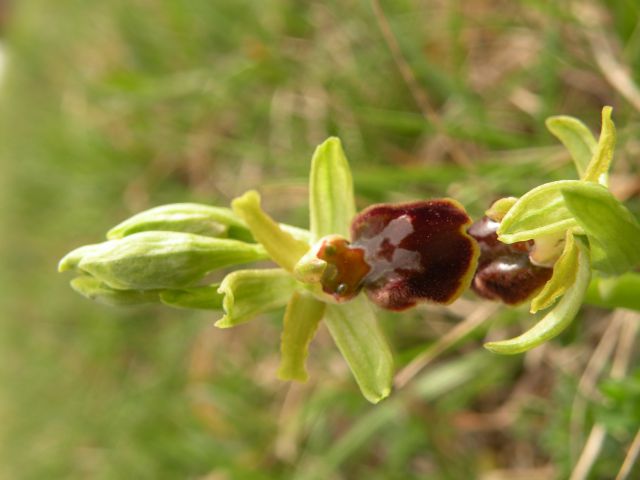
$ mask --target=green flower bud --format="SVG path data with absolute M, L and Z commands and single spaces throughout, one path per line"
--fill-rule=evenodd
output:
M 115 306 L 126 306 L 149 303 L 155 303 L 159 302 L 159 295 L 157 291 L 151 290 L 142 291 L 140 290 L 119 290 L 109 287 L 98 279 L 90 276 L 81 276 L 73 279 L 70 283 L 73 290 L 89 299 L 108 305 Z
M 217 292 L 220 284 L 214 284 L 175 290 L 165 290 L 160 292 L 160 299 L 163 304 L 177 308 L 211 310 L 222 310 L 222 305 L 223 295 Z
M 59 265 L 59 271 L 74 269 L 90 274 L 112 288 L 128 290 L 177 289 L 192 285 L 200 280 L 211 271 L 221 268 L 269 258 L 262 246 L 233 240 L 213 238 L 186 233 L 168 232 L 141 232 L 119 239 L 74 250 L 62 259 Z
M 253 238 L 246 226 L 230 209 L 193 203 L 179 203 L 160 206 L 142 212 L 124 221 L 110 230 L 107 234 L 108 239 L 118 239 L 136 233 L 146 231 L 169 231 L 189 233 L 212 237 L 225 237 L 252 242 Z

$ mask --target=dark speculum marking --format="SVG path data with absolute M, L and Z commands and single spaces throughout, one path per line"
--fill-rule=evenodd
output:
M 403 310 L 423 301 L 447 304 L 456 299 L 469 284 L 477 263 L 478 251 L 476 242 L 464 231 L 471 221 L 461 205 L 448 198 L 393 205 L 389 204 L 373 205 L 354 217 L 351 228 L 353 247 L 360 248 L 364 251 L 364 261 L 372 268 L 362 281 L 370 299 L 380 307 L 392 310 Z
M 490 300 L 499 300 L 507 304 L 513 305 L 521 303 L 532 297 L 551 277 L 553 269 L 535 266 L 529 261 L 529 254 L 533 245 L 533 241 L 504 244 L 498 240 L 497 231 L 499 224 L 485 216 L 471 225 L 467 232 L 479 243 L 481 253 L 477 269 L 472 282 L 472 289 L 479 295 Z

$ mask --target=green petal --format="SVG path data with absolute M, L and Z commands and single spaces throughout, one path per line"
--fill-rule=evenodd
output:
M 289 272 L 293 272 L 295 265 L 309 249 L 309 244 L 296 238 L 284 230 L 260 208 L 260 195 L 254 191 L 250 191 L 232 201 L 233 211 L 247 223 L 256 241 L 263 245 L 272 260 Z
M 73 279 L 70 283 L 73 290 L 85 297 L 103 304 L 114 306 L 129 306 L 133 305 L 159 302 L 159 295 L 158 291 L 150 290 L 145 291 L 137 290 L 120 290 L 114 289 L 106 285 L 98 279 L 90 276 L 82 276 Z
M 290 299 L 284 316 L 283 331 L 281 338 L 281 360 L 278 372 L 279 379 L 305 381 L 308 377 L 305 366 L 306 359 L 308 355 L 308 347 L 316 332 L 325 310 L 325 304 L 304 293 L 294 292 Z
M 488 343 L 484 345 L 490 351 L 500 354 L 518 354 L 529 350 L 553 338 L 563 331 L 573 320 L 582 304 L 590 279 L 590 270 L 588 254 L 582 247 L 579 246 L 578 268 L 575 283 L 566 291 L 564 295 L 551 311 L 547 314 L 533 327 L 522 335 L 508 340 Z
M 592 183 L 584 183 L 576 185 L 568 186 L 561 190 L 567 207 L 585 232 L 589 240 L 591 252 L 591 262 L 593 268 L 605 274 L 618 275 L 630 270 L 640 263 L 640 225 L 626 207 L 622 204 L 603 186 Z
M 260 269 L 258 270 L 238 270 L 226 276 L 220 285 L 218 292 L 224 296 L 222 304 L 225 314 L 215 325 L 220 328 L 228 328 L 251 320 L 257 315 L 286 305 L 288 300 L 295 291 L 297 284 L 291 275 L 282 269 Z
M 540 292 L 531 300 L 531 313 L 535 313 L 552 305 L 554 301 L 565 293 L 568 288 L 575 282 L 578 268 L 578 257 L 579 251 L 571 232 L 566 233 L 566 242 L 563 251 L 561 255 L 554 265 L 552 277 L 546 283 Z
M 602 124 L 600 136 L 596 150 L 588 166 L 584 175 L 583 180 L 594 182 L 599 182 L 605 185 L 607 184 L 607 174 L 613 158 L 616 141 L 616 131 L 615 126 L 611 118 L 612 111 L 612 107 L 607 106 L 602 109 Z
M 582 178 L 587 169 L 589 163 L 596 151 L 598 143 L 587 126 L 579 120 L 573 117 L 567 116 L 553 116 L 546 119 L 546 125 L 549 131 L 562 142 L 569 152 L 572 158 L 579 175 Z
M 499 240 L 508 244 L 532 239 L 538 237 L 556 234 L 577 225 L 572 215 L 564 204 L 562 189 L 569 186 L 584 183 L 577 180 L 566 180 L 548 183 L 535 188 L 525 194 L 512 206 L 502 220 L 498 229 Z
M 160 300 L 165 305 L 177 308 L 213 310 L 222 310 L 222 305 L 223 295 L 218 292 L 219 284 L 208 285 L 175 290 L 165 290 L 160 292 Z
M 331 137 L 316 148 L 313 156 L 310 177 L 310 227 L 314 242 L 329 234 L 336 234 L 348 237 L 351 221 L 356 212 L 351 171 L 339 138 Z
M 251 241 L 252 237 L 246 226 L 235 215 L 230 209 L 193 203 L 179 203 L 160 206 L 141 212 L 126 220 L 110 230 L 107 234 L 107 239 L 118 239 L 141 231 L 171 231 L 197 234 L 214 237 L 228 237 L 245 241 Z
M 235 240 L 213 238 L 186 233 L 153 231 L 136 233 L 117 240 L 112 240 L 95 245 L 74 250 L 61 260 L 59 267 L 60 271 L 72 268 L 88 273 L 114 289 L 133 290 L 176 289 L 193 285 L 210 272 L 220 268 L 269 258 L 261 245 L 247 243 Z
M 378 326 L 376 316 L 366 298 L 362 294 L 351 301 L 338 305 L 327 305 L 325 321 L 335 342 L 349 366 L 365 398 L 372 403 L 376 403 L 388 396 L 391 390 L 393 370 L 393 358 L 386 339 Z

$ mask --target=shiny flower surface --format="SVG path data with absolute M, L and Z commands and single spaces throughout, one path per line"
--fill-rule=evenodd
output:
M 529 241 L 506 244 L 499 241 L 497 234 L 498 223 L 485 216 L 471 225 L 468 232 L 479 244 L 481 253 L 479 258 L 478 267 L 471 285 L 473 290 L 479 295 L 490 300 L 499 300 L 510 305 L 522 303 L 534 295 L 551 277 L 553 269 L 541 267 L 532 264 L 529 258 L 533 243 Z
M 382 308 L 399 311 L 409 308 L 420 302 L 451 303 L 468 287 L 476 267 L 479 251 L 475 241 L 465 231 L 471 221 L 463 207 L 456 201 L 448 199 L 431 200 L 401 204 L 383 204 L 371 206 L 360 213 L 354 218 L 351 225 L 352 247 L 364 250 L 364 261 L 370 266 L 370 270 L 363 279 L 363 284 L 370 299 Z

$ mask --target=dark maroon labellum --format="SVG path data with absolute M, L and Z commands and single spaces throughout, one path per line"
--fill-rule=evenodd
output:
M 466 228 L 471 222 L 463 207 L 456 201 L 447 198 L 394 205 L 384 204 L 371 206 L 356 216 L 352 222 L 351 229 L 353 246 L 364 250 L 364 260 L 371 268 L 362 282 L 370 299 L 382 308 L 399 311 L 413 306 L 419 302 L 451 303 L 468 287 L 477 264 L 478 250 L 476 243 L 466 232 Z
M 499 241 L 497 235 L 498 223 L 485 216 L 471 225 L 468 232 L 478 242 L 481 252 L 477 270 L 473 279 L 472 288 L 478 295 L 491 300 L 499 300 L 507 304 L 513 305 L 521 303 L 532 297 L 551 277 L 553 269 L 535 266 L 529 261 L 529 253 L 533 245 L 533 241 L 510 244 L 505 244 Z

